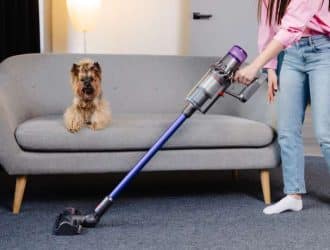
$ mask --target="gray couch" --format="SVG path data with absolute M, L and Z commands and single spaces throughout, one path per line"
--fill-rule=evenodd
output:
M 73 174 L 123 172 L 128 171 L 178 115 L 183 107 L 185 97 L 194 84 L 201 78 L 215 58 L 203 57 L 108 55 L 87 55 L 99 62 L 103 69 L 103 87 L 105 97 L 110 101 L 113 112 L 113 123 L 108 129 L 96 132 L 85 129 L 77 134 L 69 134 L 63 125 L 62 116 L 64 110 L 71 103 L 72 95 L 69 83 L 69 71 L 72 64 L 85 55 L 51 55 L 29 54 L 9 58 L 0 64 L 0 164 L 8 174 L 16 176 L 16 187 L 13 208 L 14 214 L 19 212 L 28 175 L 59 174 Z M 207 115 L 196 114 L 182 126 L 166 145 L 164 150 L 155 156 L 143 171 L 210 170 L 225 170 L 257 169 L 261 171 L 261 179 L 265 202 L 270 203 L 269 169 L 278 166 L 280 162 L 274 126 L 274 107 L 266 103 L 266 94 L 267 86 L 263 86 L 247 104 L 243 104 L 231 97 L 227 96 L 218 102 Z

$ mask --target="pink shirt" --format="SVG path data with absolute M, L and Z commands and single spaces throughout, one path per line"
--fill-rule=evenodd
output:
M 259 52 L 263 51 L 271 40 L 274 39 L 280 42 L 286 48 L 298 41 L 304 36 L 309 36 L 319 34 L 330 36 L 330 23 L 329 0 L 291 0 L 291 1 L 283 18 L 281 25 L 273 24 L 269 26 L 266 20 L 267 14 L 267 8 L 268 0 L 263 0 L 259 30 L 258 42 Z M 269 68 L 276 69 L 277 65 L 277 59 L 275 58 L 267 63 L 263 68 Z

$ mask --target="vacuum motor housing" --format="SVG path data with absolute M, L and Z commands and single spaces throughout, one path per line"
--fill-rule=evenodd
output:
M 212 65 L 208 71 L 190 92 L 186 99 L 187 102 L 183 113 L 185 113 L 188 117 L 192 115 L 195 110 L 200 110 L 202 112 L 203 106 L 207 106 L 207 101 L 217 97 L 220 93 L 224 93 L 227 88 L 231 85 L 231 78 L 235 72 L 247 58 L 247 53 L 240 47 L 235 45 L 231 49 L 223 58 L 219 59 L 216 63 Z

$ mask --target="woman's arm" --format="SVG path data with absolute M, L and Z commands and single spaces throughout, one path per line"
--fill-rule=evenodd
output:
M 270 60 L 277 57 L 280 52 L 287 47 L 301 38 L 308 23 L 321 7 L 323 3 L 323 0 L 292 0 L 289 5 L 285 15 L 282 20 L 280 29 L 266 47 L 252 63 L 243 69 L 238 71 L 235 76 L 235 80 L 243 83 L 248 84 L 254 80 L 259 70 L 263 68 Z

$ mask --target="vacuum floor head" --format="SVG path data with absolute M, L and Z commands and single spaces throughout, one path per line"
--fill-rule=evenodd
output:
M 55 222 L 53 230 L 54 235 L 76 235 L 81 233 L 82 229 L 82 222 L 84 218 L 80 211 L 74 208 L 66 208 L 63 212 L 58 215 Z
M 63 212 L 58 215 L 55 222 L 53 230 L 53 234 L 58 235 L 76 235 L 81 233 L 84 226 L 85 227 L 94 227 L 97 225 L 99 221 L 99 217 L 94 213 L 84 215 L 78 210 L 74 208 L 66 208 Z

